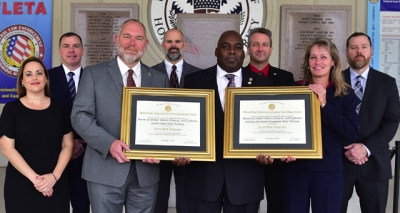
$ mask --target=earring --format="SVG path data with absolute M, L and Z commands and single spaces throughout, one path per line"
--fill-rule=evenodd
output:
M 309 71 L 309 66 L 307 68 Z
M 48 85 L 48 83 L 47 81 L 45 85 Z
M 24 87 L 23 83 L 22 85 L 21 83 L 21 87 Z

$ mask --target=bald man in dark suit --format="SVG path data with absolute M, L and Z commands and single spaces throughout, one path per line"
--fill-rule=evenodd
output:
M 272 163 L 270 158 L 261 155 L 253 157 L 256 159 L 223 159 L 224 115 L 225 91 L 227 87 L 272 86 L 272 81 L 256 74 L 245 68 L 242 68 L 244 58 L 243 41 L 239 33 L 235 31 L 226 31 L 220 36 L 215 53 L 217 60 L 217 65 L 204 70 L 187 75 L 185 79 L 185 88 L 196 89 L 215 89 L 215 136 L 216 162 L 191 162 L 186 168 L 185 172 L 186 176 L 185 183 L 185 197 L 189 204 L 189 213 L 220 213 L 222 208 L 225 213 L 258 213 L 260 201 L 264 198 L 263 187 L 264 177 L 263 164 Z
M 161 46 L 165 53 L 165 60 L 154 66 L 152 68 L 168 75 L 171 84 L 171 88 L 182 88 L 184 84 L 184 79 L 186 75 L 200 70 L 200 69 L 184 61 L 182 54 L 187 45 L 184 39 L 183 33 L 177 29 L 170 29 L 165 34 Z M 155 213 L 167 213 L 168 209 L 168 203 L 170 192 L 170 184 L 173 170 L 174 173 L 176 198 L 176 209 L 177 213 L 184 213 L 188 212 L 188 205 L 184 197 L 184 186 L 185 176 L 184 167 L 175 165 L 169 161 L 160 161 L 160 180 L 158 184 L 158 190 L 155 208 Z

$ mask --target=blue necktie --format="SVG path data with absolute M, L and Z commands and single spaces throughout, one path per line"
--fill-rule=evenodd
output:
M 362 101 L 363 97 L 363 88 L 361 82 L 361 80 L 364 78 L 360 75 L 358 76 L 357 77 L 357 81 L 354 87 L 354 90 L 357 97 Z M 361 106 L 361 102 L 357 107 L 356 110 L 357 114 L 359 114 Z
M 72 101 L 74 101 L 74 99 L 76 95 L 76 93 L 75 82 L 73 78 L 74 74 L 73 72 L 69 72 L 68 75 L 70 77 L 68 83 L 70 93 Z
M 235 83 L 234 78 L 235 80 L 235 75 L 233 74 L 226 74 L 225 76 L 229 81 L 228 85 L 226 86 L 229 87 L 235 87 Z

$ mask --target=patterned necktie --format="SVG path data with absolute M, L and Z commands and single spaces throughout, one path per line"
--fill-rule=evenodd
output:
M 134 71 L 131 69 L 129 69 L 128 72 L 127 83 L 127 87 L 136 87 L 135 80 L 134 82 L 133 75 Z
M 170 77 L 170 83 L 172 88 L 179 88 L 179 82 L 178 77 L 176 72 L 177 68 L 174 64 L 172 67 L 172 71 Z
M 360 75 L 358 76 L 357 77 L 357 81 L 354 87 L 355 94 L 356 94 L 358 98 L 362 101 L 363 97 L 363 88 L 361 82 L 361 80 L 364 78 Z M 361 102 L 357 107 L 356 110 L 357 114 L 359 114 L 361 106 Z
M 74 72 L 69 72 L 68 75 L 70 77 L 68 83 L 70 94 L 72 100 L 73 102 L 76 95 L 75 80 L 74 82 L 73 76 L 75 75 Z
M 235 80 L 235 75 L 233 74 L 226 74 L 225 77 L 229 80 L 229 84 L 228 82 L 227 87 L 235 87 L 235 83 L 234 78 Z

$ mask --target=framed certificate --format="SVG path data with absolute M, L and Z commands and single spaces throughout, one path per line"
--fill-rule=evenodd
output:
M 225 115 L 224 138 L 224 158 L 254 158 L 261 153 L 274 158 L 278 158 L 290 156 L 300 159 L 322 159 L 322 153 L 321 124 L 320 113 L 320 105 L 317 97 L 308 87 L 302 86 L 294 86 L 292 87 L 265 87 L 227 88 L 226 92 Z
M 125 155 L 130 159 L 143 159 L 147 157 L 153 157 L 160 160 L 172 160 L 176 157 L 188 157 L 193 161 L 215 161 L 214 112 L 214 90 L 199 90 L 160 88 L 139 88 L 125 87 L 123 91 L 122 113 L 121 126 L 121 139 L 130 147 L 130 151 L 125 151 Z

